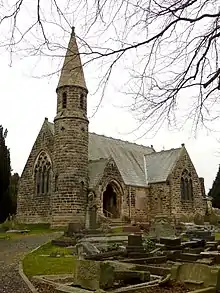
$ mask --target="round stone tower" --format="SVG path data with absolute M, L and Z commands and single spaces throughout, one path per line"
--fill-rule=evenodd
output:
M 54 145 L 53 166 L 54 176 L 53 181 L 52 212 L 52 217 L 51 221 L 52 227 L 62 226 L 66 226 L 70 223 L 79 223 L 85 226 L 85 220 L 87 200 L 88 178 L 88 130 L 87 107 L 87 95 L 88 91 L 86 85 L 82 66 L 75 35 L 73 28 L 58 85 L 56 90 L 57 94 L 57 113 L 54 122 Z

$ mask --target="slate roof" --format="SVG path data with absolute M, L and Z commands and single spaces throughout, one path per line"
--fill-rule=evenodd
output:
M 149 183 L 164 182 L 167 178 L 179 157 L 181 153 L 182 148 L 178 148 L 176 149 L 172 149 L 159 152 L 152 153 L 147 155 L 145 155 L 145 161 L 146 165 L 147 179 Z
M 125 141 L 104 136 L 93 133 L 89 133 L 89 160 L 97 160 L 103 158 L 107 159 L 111 157 L 113 158 L 126 185 L 141 186 L 146 186 L 147 184 L 145 175 L 144 164 L 144 155 L 154 152 L 152 148 Z
M 98 159 L 100 160 L 91 161 L 90 160 L 88 165 L 89 181 L 89 187 L 92 188 L 96 186 L 101 178 L 102 178 L 105 168 L 109 160 L 110 159 Z
M 106 165 L 109 159 L 113 158 L 126 185 L 139 186 L 146 186 L 150 183 L 163 182 L 167 180 L 167 178 L 180 155 L 182 148 L 173 149 L 159 152 L 155 152 L 153 148 L 109 137 L 93 133 L 89 133 L 89 165 L 90 187 L 95 186 L 98 182 L 104 171 Z M 54 124 L 48 121 L 48 125 L 52 133 L 54 133 Z

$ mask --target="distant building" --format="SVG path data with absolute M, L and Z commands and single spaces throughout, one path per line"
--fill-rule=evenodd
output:
M 179 148 L 157 152 L 151 147 L 144 146 L 88 132 L 87 103 L 87 97 L 88 91 L 86 85 L 74 31 L 71 36 L 56 92 L 57 96 L 57 113 L 52 124 L 46 117 L 29 156 L 21 177 L 18 195 L 17 212 L 17 217 L 20 222 L 29 223 L 51 223 L 52 227 L 65 226 L 69 223 L 76 222 L 83 224 L 93 221 L 99 215 L 119 219 L 129 219 L 139 221 L 149 221 L 159 214 L 167 215 L 174 220 L 185 214 L 192 216 L 196 213 L 205 214 L 206 208 L 204 197 L 204 180 L 198 177 L 197 173 L 184 145 Z M 95 213 L 89 212 L 91 206 L 95 208 Z

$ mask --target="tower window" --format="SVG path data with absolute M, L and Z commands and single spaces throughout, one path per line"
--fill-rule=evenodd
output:
M 80 94 L 80 108 L 83 109 L 84 107 L 84 95 L 82 94 Z
M 80 183 L 80 195 L 83 196 L 84 192 L 84 183 L 82 180 Z
M 62 95 L 62 108 L 67 108 L 67 95 L 65 91 Z

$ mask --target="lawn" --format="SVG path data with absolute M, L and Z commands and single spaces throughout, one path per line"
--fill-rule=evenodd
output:
M 54 245 L 50 242 L 42 246 L 37 250 L 32 253 L 27 254 L 23 261 L 23 265 L 24 273 L 29 277 L 37 275 L 43 275 L 64 274 L 69 274 L 74 273 L 75 258 L 72 254 L 71 249 L 66 248 L 58 247 Z M 220 233 L 216 233 L 215 236 L 216 240 L 220 240 Z M 62 256 L 59 257 L 53 257 L 58 254 Z M 43 256 L 45 255 L 51 255 L 49 256 Z
M 28 230 L 28 232 L 24 233 L 14 233 L 0 232 L 0 240 L 3 239 L 10 240 L 10 239 L 26 237 L 30 235 L 45 234 L 52 233 L 56 231 L 62 231 L 58 229 L 54 230 L 49 228 L 51 227 L 49 226 L 51 225 L 42 223 L 43 224 L 15 224 L 11 225 L 10 221 L 9 223 L 6 223 L 7 226 L 6 227 L 13 230 Z M 0 225 L 0 230 L 2 230 L 5 228 L 5 223 L 1 224 Z
M 215 240 L 220 240 L 220 233 L 215 233 Z
M 51 244 L 51 242 L 42 246 L 37 250 L 32 253 L 27 254 L 23 261 L 23 269 L 25 274 L 30 277 L 37 275 L 64 274 L 74 273 L 74 265 L 75 257 L 70 253 L 72 253 L 71 249 L 63 248 L 58 247 Z M 57 257 L 53 257 L 52 255 L 57 255 L 59 254 L 63 256 Z M 42 255 L 50 255 L 51 256 L 44 256 Z

